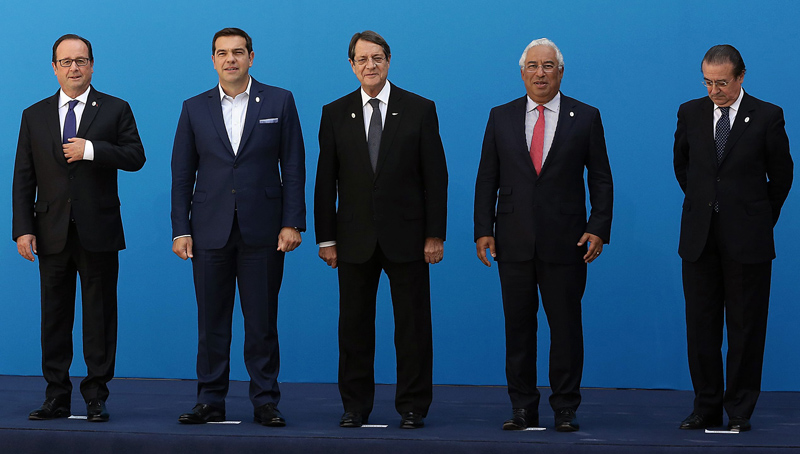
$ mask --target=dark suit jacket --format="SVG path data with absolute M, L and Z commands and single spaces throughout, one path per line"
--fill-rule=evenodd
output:
M 13 192 L 13 219 L 12 236 L 14 240 L 25 234 L 36 234 L 38 255 L 59 253 L 65 247 L 70 219 L 74 218 L 80 242 L 85 249 L 96 252 L 117 251 L 125 248 L 117 183 L 117 170 L 136 171 L 144 165 L 145 156 L 132 111 L 125 101 L 99 92 L 91 87 L 76 137 L 91 141 L 95 152 L 94 161 L 80 161 L 68 164 L 62 150 L 61 129 L 58 112 L 59 92 L 31 106 L 23 112 L 14 171 Z
M 242 238 L 246 244 L 257 247 L 276 245 L 281 227 L 294 227 L 305 231 L 305 153 L 300 123 L 292 94 L 287 90 L 262 84 L 252 79 L 245 123 L 238 153 L 234 154 L 224 123 L 218 86 L 184 102 L 174 141 L 172 161 L 172 223 L 173 237 L 191 234 L 195 248 L 216 249 L 224 247 L 230 235 L 235 209 Z
M 709 231 L 714 201 L 719 203 L 719 230 L 731 258 L 742 263 L 758 263 L 772 260 L 775 256 L 773 229 L 792 183 L 793 167 L 782 109 L 744 93 L 719 166 L 717 162 L 713 122 L 714 103 L 706 96 L 680 105 L 674 147 L 674 168 L 677 179 L 685 195 L 681 225 L 679 253 L 684 260 L 695 262 L 703 251 Z
M 445 239 L 447 212 L 447 190 L 448 178 L 444 151 L 439 132 L 436 110 L 433 102 L 392 85 L 376 169 L 374 173 L 369 159 L 360 89 L 323 107 L 319 136 L 320 150 L 315 192 L 315 229 L 317 243 L 336 240 L 338 259 L 352 264 L 368 261 L 378 243 L 388 259 L 394 262 L 407 262 L 424 259 L 424 243 L 426 236 Z
M 497 261 L 531 261 L 535 254 L 545 262 L 569 264 L 582 262 L 586 247 L 575 246 L 585 231 L 599 236 L 605 243 L 609 243 L 613 202 L 613 186 L 600 115 L 597 109 L 562 94 L 558 124 L 551 147 L 538 177 L 531 160 L 525 134 L 526 96 L 492 109 L 487 124 L 476 183 L 474 222 L 474 240 L 484 236 L 495 236 Z M 591 205 L 591 214 L 587 222 L 584 176 L 584 170 L 588 171 L 587 182 Z

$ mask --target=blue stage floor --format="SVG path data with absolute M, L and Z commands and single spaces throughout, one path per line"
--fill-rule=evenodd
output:
M 546 404 L 548 391 L 544 388 L 540 412 L 545 431 L 505 432 L 500 428 L 510 411 L 505 387 L 435 386 L 433 405 L 423 430 L 398 429 L 399 419 L 393 408 L 394 386 L 378 386 L 371 424 L 389 426 L 385 428 L 340 429 L 338 423 L 342 410 L 336 384 L 281 384 L 283 399 L 279 407 L 287 420 L 286 428 L 267 428 L 254 423 L 245 382 L 232 382 L 227 407 L 227 418 L 242 423 L 189 426 L 177 423 L 177 416 L 194 406 L 195 381 L 116 379 L 110 384 L 111 396 L 107 403 L 112 419 L 107 423 L 91 423 L 81 420 L 28 421 L 27 414 L 43 401 L 44 382 L 41 377 L 0 376 L 0 454 L 71 453 L 261 453 L 494 453 L 525 452 L 548 453 L 730 453 L 793 452 L 800 449 L 800 393 L 763 393 L 753 418 L 753 431 L 739 434 L 707 434 L 701 431 L 681 431 L 676 426 L 691 410 L 692 394 L 686 391 L 583 389 L 583 403 L 578 412 L 581 431 L 574 433 L 557 433 L 552 427 L 552 413 Z M 77 379 L 72 408 L 75 415 L 85 414 L 85 407 L 79 395 Z

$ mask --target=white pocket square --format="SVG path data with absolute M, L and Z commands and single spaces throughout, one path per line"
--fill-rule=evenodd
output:
M 262 124 L 278 123 L 278 118 L 268 118 L 264 119 L 259 119 L 259 123 Z

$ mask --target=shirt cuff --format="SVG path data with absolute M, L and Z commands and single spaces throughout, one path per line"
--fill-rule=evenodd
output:
M 325 241 L 327 242 L 323 242 L 319 243 L 319 247 L 321 248 L 334 246 L 336 245 L 336 241 Z
M 181 235 L 177 236 L 173 238 L 173 242 L 178 239 L 180 238 L 191 237 L 191 235 Z
M 86 139 L 83 157 L 83 160 L 93 161 L 94 159 L 94 150 L 92 142 Z

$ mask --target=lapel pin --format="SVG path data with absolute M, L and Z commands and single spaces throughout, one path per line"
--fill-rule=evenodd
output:
M 393 117 L 394 116 L 396 116 L 399 114 L 396 112 L 392 112 Z
M 750 120 L 749 116 L 748 118 L 747 116 L 744 120 L 745 123 L 748 123 Z
M 570 111 L 572 112 L 569 113 L 570 117 L 574 117 L 574 112 Z
M 92 103 L 92 106 L 96 106 L 97 104 L 96 100 L 95 102 L 94 100 Z
M 260 97 L 256 97 L 256 102 L 259 103 L 260 101 Z
M 351 118 L 356 118 L 356 114 L 355 113 L 351 113 Z

